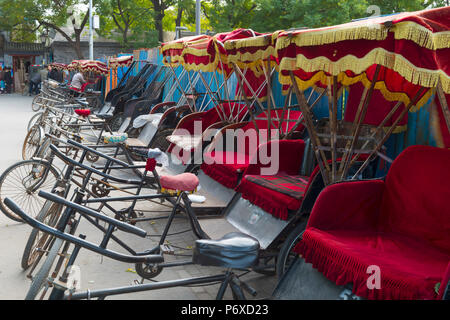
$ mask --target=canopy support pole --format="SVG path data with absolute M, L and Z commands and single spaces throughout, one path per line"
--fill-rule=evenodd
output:
M 346 150 L 347 150 L 344 154 L 342 160 L 339 170 L 339 174 L 341 174 L 340 180 L 343 180 L 347 174 L 349 169 L 349 163 L 354 151 L 355 145 L 360 133 L 361 127 L 366 115 L 368 108 L 378 77 L 381 67 L 378 63 L 369 89 L 364 91 L 367 94 L 363 94 L 358 110 L 353 123 L 353 127 L 352 134 L 353 138 L 351 142 L 347 140 Z
M 255 128 L 259 133 L 259 129 L 255 120 L 254 114 L 252 110 L 252 105 L 249 100 L 246 94 L 245 93 L 242 81 L 239 81 L 239 77 L 238 79 L 238 83 L 243 93 L 243 97 L 246 104 L 248 108 L 248 111 L 250 115 L 250 118 L 255 127 Z M 237 76 L 238 74 L 240 75 L 242 79 L 244 79 L 238 67 L 234 64 L 233 63 L 233 68 Z
M 194 112 L 195 109 L 194 108 L 189 101 L 189 99 L 187 97 L 186 93 L 183 88 L 177 76 L 176 75 L 175 71 L 171 63 L 169 63 L 169 65 L 174 77 L 175 78 L 179 88 L 182 93 L 182 94 L 188 103 L 189 106 L 192 112 Z
M 200 78 L 205 86 L 205 88 L 208 93 L 209 96 L 210 94 L 211 99 L 216 102 L 216 107 L 218 107 L 223 114 L 221 115 L 218 111 L 219 118 L 220 116 L 221 121 L 224 121 L 224 117 L 223 116 L 225 113 L 222 107 L 221 103 L 219 103 L 214 96 L 211 89 L 210 89 L 206 80 L 202 74 L 200 70 L 199 72 Z
M 304 120 L 303 113 L 302 115 L 296 122 L 296 123 L 291 130 L 290 129 L 286 137 L 290 137 L 293 133 Z M 323 90 L 320 94 L 318 98 L 311 104 L 309 108 L 310 108 L 311 112 L 317 104 L 322 98 L 325 95 L 326 91 L 327 90 Z M 306 102 L 309 104 L 309 101 Z
M 294 73 L 290 70 L 290 75 L 293 88 L 295 93 L 303 116 L 306 126 L 311 137 L 311 141 L 318 164 L 320 168 L 325 185 L 329 185 L 329 176 L 330 168 L 323 150 L 320 150 L 321 144 L 320 140 L 315 129 L 313 125 L 312 116 L 304 95 L 299 89 L 296 81 Z
M 446 100 L 444 91 L 442 87 L 442 84 L 439 80 L 437 87 L 437 95 L 440 102 L 441 108 L 446 122 L 447 128 L 450 134 L 450 111 Z
M 411 109 L 417 102 L 425 91 L 427 89 L 423 87 L 421 87 L 415 96 L 395 121 L 383 138 L 378 144 L 375 148 L 370 154 L 363 164 L 357 171 L 351 179 L 352 180 L 356 180 L 357 177 L 368 165 L 372 156 L 378 152 L 393 132 L 400 121 Z
M 332 167 L 331 172 L 332 182 L 336 181 L 336 165 L 337 155 L 336 151 L 337 139 L 337 77 L 333 75 L 331 84 L 329 81 L 327 90 L 329 99 L 328 103 L 329 115 L 330 121 L 329 121 L 331 141 L 331 147 Z

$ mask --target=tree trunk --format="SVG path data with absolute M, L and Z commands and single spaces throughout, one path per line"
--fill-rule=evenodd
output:
M 161 3 L 161 5 L 159 0 L 152 0 L 154 12 L 155 26 L 155 28 L 158 33 L 158 40 L 163 43 L 163 20 L 165 13 L 165 8 L 164 3 Z
M 176 27 L 180 27 L 181 25 L 182 18 L 183 12 L 183 8 L 178 8 L 178 10 L 177 17 L 175 21 L 176 25 Z

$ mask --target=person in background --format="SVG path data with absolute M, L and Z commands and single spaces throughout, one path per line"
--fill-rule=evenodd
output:
M 3 80 L 5 81 L 6 89 L 6 93 L 11 93 L 12 87 L 11 89 L 12 84 L 12 80 L 11 69 L 9 68 L 5 68 L 5 71 Z
M 33 92 L 36 94 L 39 94 L 39 86 L 42 81 L 42 76 L 40 72 L 35 72 L 37 73 L 32 74 L 30 79 L 29 90 L 29 94 L 30 96 L 34 93 Z
M 50 79 L 58 82 L 62 82 L 61 75 L 60 77 L 60 73 L 56 68 L 52 68 L 49 64 L 48 69 L 48 79 Z
M 41 75 L 41 81 L 46 81 L 48 79 L 49 71 L 48 66 L 46 65 L 44 65 L 44 69 L 43 67 L 39 72 Z
M 64 70 L 63 71 L 63 82 L 65 83 L 69 83 L 70 81 L 70 72 L 66 69 Z
M 71 83 L 71 87 L 77 90 L 77 91 L 81 91 L 83 86 L 86 82 L 85 78 L 82 72 L 77 72 L 73 77 Z

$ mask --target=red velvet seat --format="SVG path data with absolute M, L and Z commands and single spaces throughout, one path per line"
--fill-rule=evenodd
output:
M 201 167 L 204 173 L 227 188 L 233 188 L 239 183 L 239 175 L 247 168 L 250 163 L 250 156 L 244 153 L 232 152 L 227 151 L 221 152 L 212 151 L 204 154 L 204 162 Z
M 260 170 L 270 165 L 263 165 L 259 162 L 254 162 L 247 167 L 242 180 L 236 188 L 236 191 L 240 193 L 243 198 L 260 207 L 278 218 L 285 220 L 287 219 L 289 210 L 298 210 L 304 197 L 293 197 L 254 182 L 251 178 L 264 178 L 265 174 Z M 279 162 L 277 173 L 270 175 L 270 178 L 274 178 L 287 175 L 293 178 L 298 178 L 298 183 L 291 186 L 293 188 L 298 189 L 299 186 L 307 190 L 310 179 L 307 177 L 302 177 L 298 176 L 302 163 L 305 145 L 303 140 L 277 140 L 261 145 L 260 148 L 268 148 L 269 151 L 272 144 L 277 142 L 279 149 L 279 154 L 278 158 Z
M 246 170 L 249 165 L 255 151 L 247 143 L 243 152 L 231 151 L 218 151 L 206 152 L 204 156 L 205 160 L 201 167 L 204 173 L 227 188 L 235 188 L 239 182 L 241 174 Z M 280 130 L 283 133 L 289 132 L 294 127 L 297 120 L 301 116 L 301 112 L 297 111 L 292 111 L 286 112 L 283 116 L 283 110 L 278 109 L 271 111 L 272 121 L 271 129 L 279 128 L 280 123 L 279 119 L 283 119 Z M 267 113 L 262 113 L 256 117 L 255 122 L 250 122 L 240 130 L 247 132 L 250 130 L 255 130 L 255 124 L 259 130 L 267 130 L 268 126 Z M 300 124 L 295 131 L 299 132 L 303 131 L 304 126 Z M 258 145 L 261 143 L 258 135 Z
M 195 130 L 196 126 L 200 127 L 202 131 L 198 134 L 201 134 L 212 125 L 222 122 L 222 117 L 232 115 L 238 119 L 238 121 L 242 121 L 242 118 L 245 116 L 247 108 L 242 105 L 237 105 L 235 106 L 232 104 L 225 103 L 221 105 L 221 108 L 215 107 L 207 111 L 195 113 L 188 115 L 181 120 L 178 124 L 173 134 L 175 136 L 183 136 L 187 134 L 193 135 L 196 134 Z M 172 152 L 177 145 L 172 142 L 168 149 L 168 152 Z M 192 146 L 189 150 L 185 150 L 193 152 L 196 146 Z M 182 154 L 175 154 L 180 158 L 184 158 Z M 182 149 L 180 153 L 184 153 Z M 177 134 L 177 130 L 179 131 Z M 170 142 L 170 136 L 169 139 Z
M 450 188 L 448 182 L 450 178 L 450 150 L 421 146 L 415 146 L 407 149 L 395 160 L 385 180 L 346 182 L 329 186 L 319 196 L 315 204 L 302 239 L 294 250 L 302 256 L 329 279 L 340 285 L 353 283 L 353 291 L 356 295 L 370 299 L 435 299 L 439 296 L 436 291 L 437 285 L 443 281 L 450 261 L 450 207 L 447 202 L 450 197 Z M 370 289 L 367 282 L 372 273 L 368 273 L 368 266 L 378 266 L 380 271 L 381 289 Z M 446 283 L 440 287 L 445 288 Z

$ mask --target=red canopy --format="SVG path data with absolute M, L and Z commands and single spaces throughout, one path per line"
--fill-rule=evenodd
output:
M 50 64 L 51 67 L 58 70 L 66 70 L 68 66 L 69 65 L 62 63 L 58 63 L 54 62 Z
M 180 64 L 187 70 L 192 71 L 213 72 L 217 71 L 223 73 L 227 76 L 233 73 L 233 67 L 229 60 L 229 53 L 227 49 L 227 43 L 232 41 L 253 38 L 262 35 L 248 29 L 238 29 L 231 32 L 217 34 L 213 37 L 205 35 L 182 38 L 171 42 L 166 43 L 161 46 L 161 51 L 164 63 L 172 66 Z M 264 73 L 256 68 L 252 68 L 245 71 L 245 77 L 248 83 L 253 87 L 250 91 L 246 83 L 243 85 L 247 96 L 252 97 L 252 90 L 256 91 L 265 79 Z M 258 96 L 263 97 L 267 95 L 267 90 L 265 90 Z
M 281 69 L 280 82 L 286 85 L 291 83 L 288 71 L 294 71 L 298 85 L 302 90 L 314 85 L 327 86 L 331 76 L 338 76 L 338 81 L 345 86 L 360 82 L 367 86 L 371 83 L 376 64 L 382 66 L 376 87 L 388 101 L 401 101 L 407 104 L 417 92 L 420 87 L 434 88 L 440 81 L 446 94 L 450 92 L 450 7 L 406 13 L 345 24 L 333 27 L 280 33 L 276 41 L 276 56 Z M 430 91 L 416 105 L 423 105 L 431 95 Z
M 74 70 L 78 70 L 84 72 L 91 72 L 103 75 L 107 75 L 109 74 L 109 70 L 108 66 L 104 63 L 100 61 L 94 60 L 74 60 L 68 65 L 67 69 L 72 71 Z
M 113 69 L 117 69 L 120 67 L 127 67 L 131 66 L 132 63 L 134 59 L 135 58 L 131 55 L 126 55 L 128 56 L 123 56 L 114 58 L 110 58 L 108 62 L 109 68 Z

